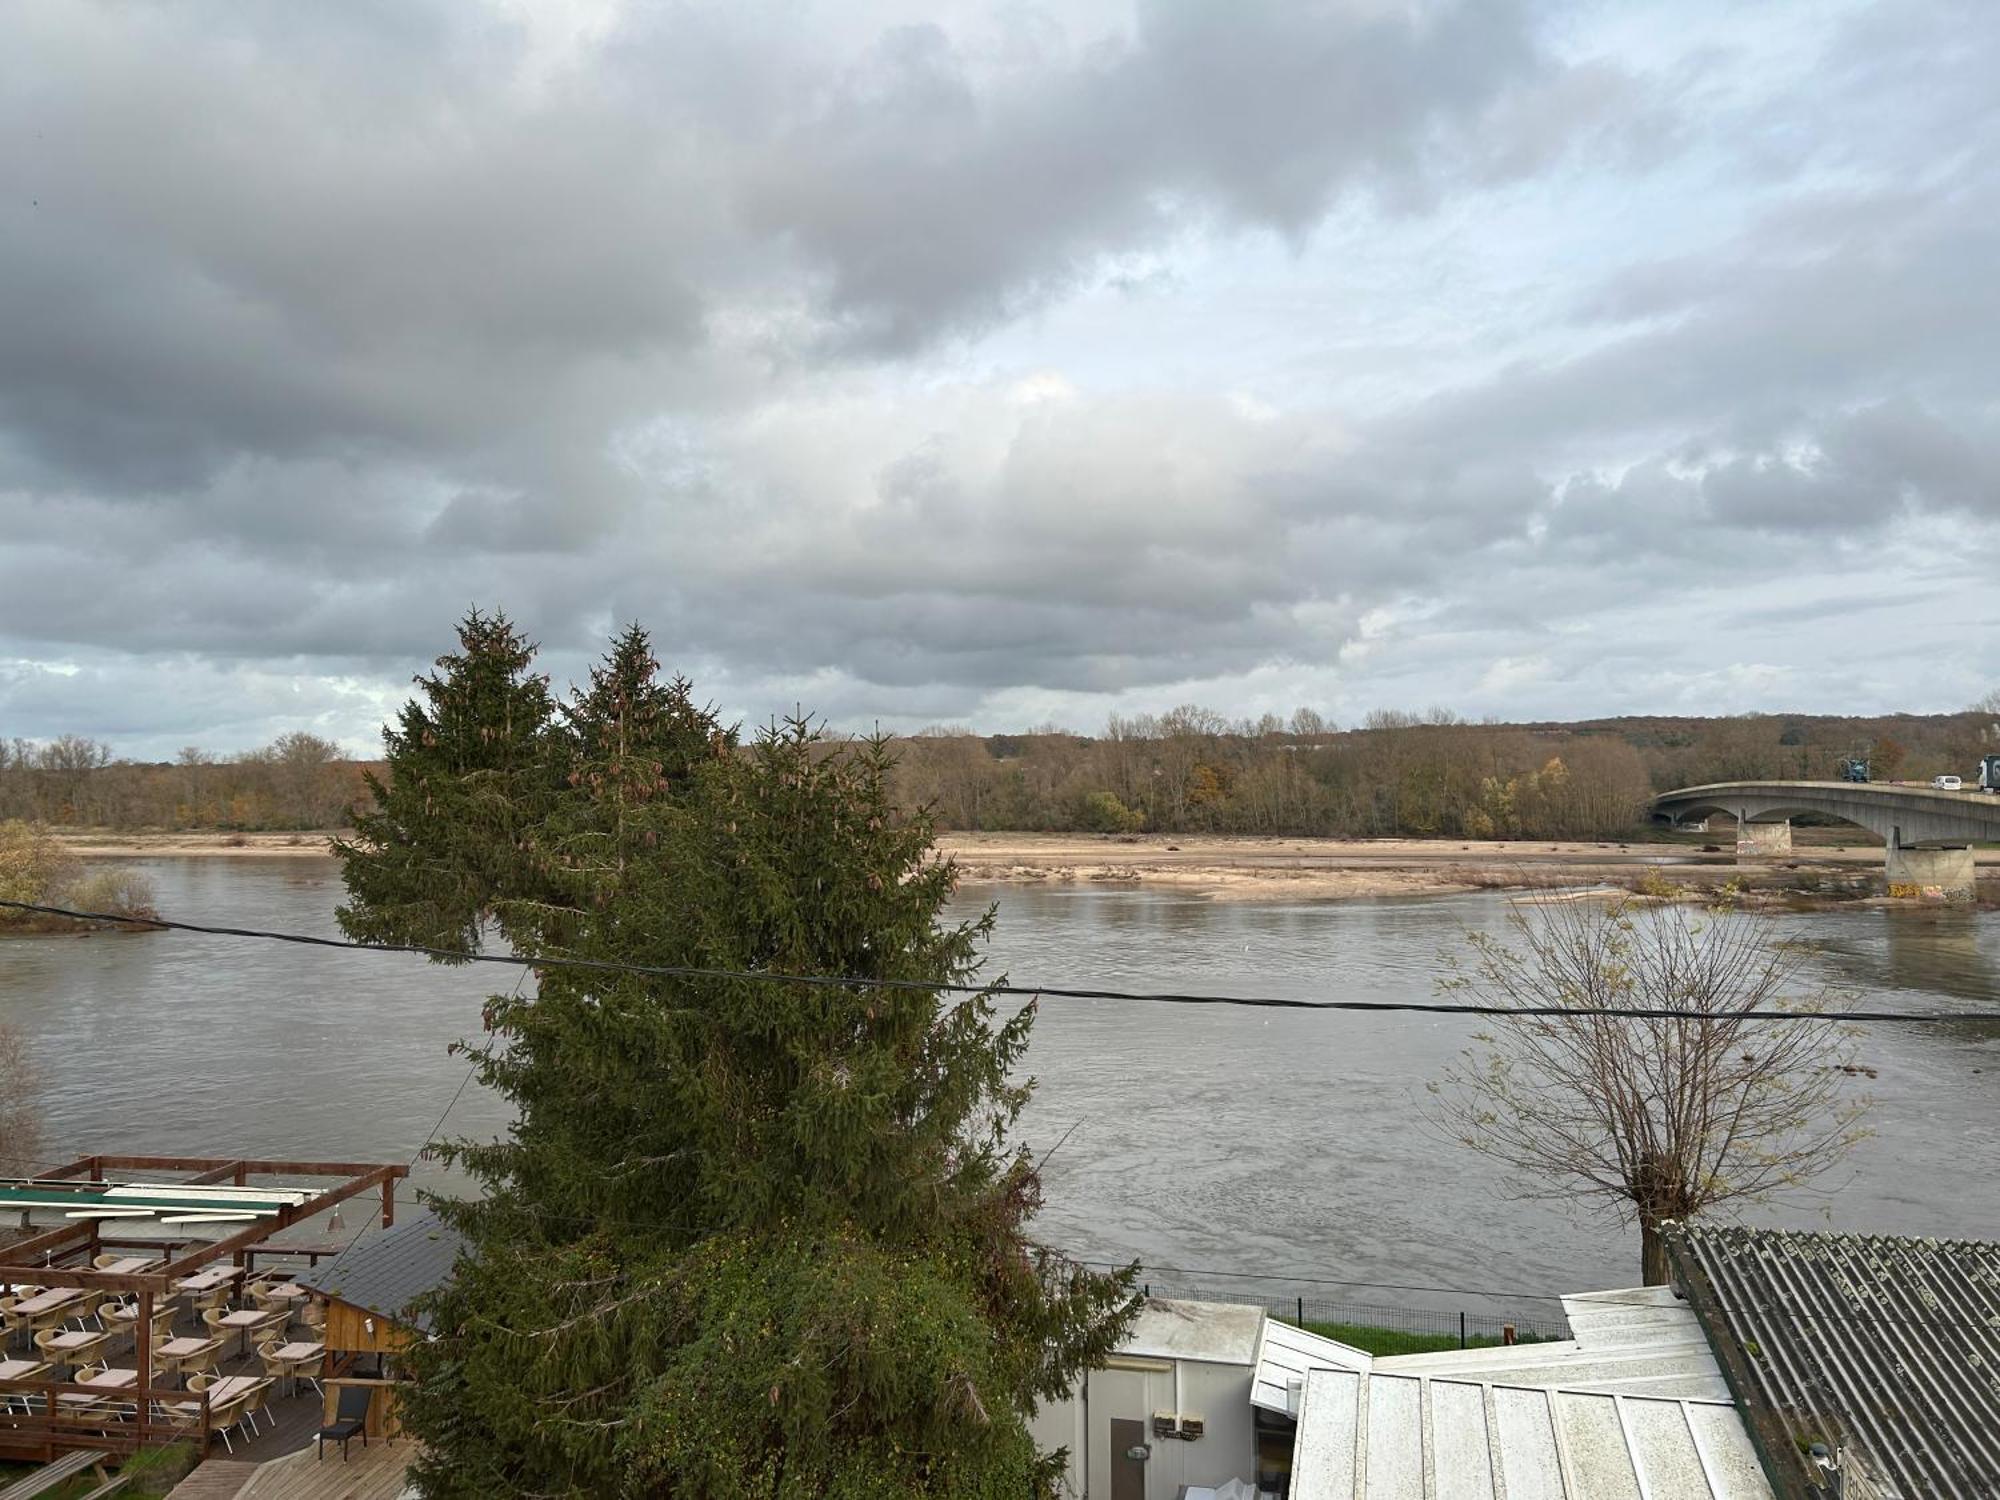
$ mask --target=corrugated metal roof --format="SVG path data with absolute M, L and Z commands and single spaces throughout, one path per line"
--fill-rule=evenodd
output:
M 1745 1431 L 1730 1403 L 1383 1374 L 1318 1368 L 1307 1375 L 1289 1491 L 1293 1500 L 1613 1500 L 1770 1500 L 1771 1493 Z
M 1990 1497 L 2000 1485 L 2000 1243 L 1699 1226 L 1669 1226 L 1668 1244 L 1712 1340 L 1727 1345 L 1732 1367 L 1740 1370 L 1754 1420 L 1778 1425 L 1790 1441 L 1763 1439 L 1774 1462 L 1796 1463 L 1799 1444 L 1820 1441 L 1842 1449 L 1850 1494 L 1867 1487 L 1887 1496 Z
M 1143 1357 L 1177 1359 L 1248 1366 L 1254 1362 L 1260 1333 L 1265 1317 L 1263 1309 L 1253 1306 L 1150 1298 L 1144 1303 L 1125 1339 L 1119 1345 L 1119 1353 Z
M 300 1283 L 381 1316 L 427 1330 L 428 1320 L 405 1315 L 410 1301 L 448 1279 L 464 1245 L 461 1236 L 427 1212 L 362 1241 L 338 1257 L 299 1278 Z
M 1365 1371 L 1372 1367 L 1372 1357 L 1366 1352 L 1267 1317 L 1257 1348 L 1251 1394 L 1252 1405 L 1281 1415 L 1296 1416 L 1297 1407 L 1296 1385 L 1301 1385 L 1309 1370 L 1325 1368 Z

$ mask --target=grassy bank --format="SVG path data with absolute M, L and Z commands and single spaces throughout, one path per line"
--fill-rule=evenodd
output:
M 198 1460 L 193 1444 L 177 1443 L 172 1445 L 144 1450 L 134 1455 L 117 1473 L 130 1481 L 118 1492 L 119 1500 L 162 1500 L 195 1466 Z M 96 1480 L 79 1478 L 46 1494 L 45 1500 L 78 1500 L 96 1488 Z M 0 1486 L 31 1475 L 40 1466 L 0 1463 Z
M 1291 1319 L 1276 1319 L 1380 1357 L 1459 1350 L 1461 1346 L 1457 1335 L 1416 1333 L 1351 1323 L 1306 1321 L 1302 1325 Z M 1498 1336 L 1472 1335 L 1464 1347 L 1479 1348 L 1500 1346 L 1503 1342 Z M 1517 1341 L 1524 1344 L 1544 1341 L 1525 1332 Z

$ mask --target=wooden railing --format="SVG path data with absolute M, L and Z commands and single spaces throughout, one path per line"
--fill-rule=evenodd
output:
M 146 1446 L 193 1440 L 205 1458 L 215 1431 L 207 1393 L 160 1386 L 114 1388 L 58 1381 L 0 1381 L 0 1456 L 47 1462 L 64 1451 L 88 1447 L 126 1456 Z M 89 1402 L 63 1402 L 65 1396 L 90 1397 Z

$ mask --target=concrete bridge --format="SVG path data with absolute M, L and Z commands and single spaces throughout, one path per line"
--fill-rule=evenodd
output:
M 1973 897 L 1975 872 L 1972 842 L 2000 840 L 2000 794 L 1864 783 L 1801 781 L 1743 782 L 1688 787 L 1663 794 L 1653 801 L 1656 814 L 1676 821 L 1717 812 L 1732 814 L 1738 822 L 1738 856 L 1780 854 L 1791 851 L 1790 817 L 1806 811 L 1866 827 L 1885 840 L 1887 881 L 1890 895 L 1966 901 Z

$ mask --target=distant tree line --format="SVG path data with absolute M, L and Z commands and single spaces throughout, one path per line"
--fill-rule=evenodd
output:
M 1644 827 L 1646 803 L 1656 791 L 1729 779 L 1832 779 L 1847 756 L 1865 756 L 1878 780 L 1970 773 L 1979 755 L 2000 749 L 2000 701 L 1954 715 L 1859 717 L 1753 715 L 1725 718 L 1637 717 L 1567 723 L 1469 723 L 1444 708 L 1421 714 L 1381 710 L 1343 731 L 1308 707 L 1285 719 L 1233 720 L 1200 706 L 1113 719 L 1094 737 L 1047 725 L 1019 734 L 984 735 L 940 725 L 894 742 L 893 788 L 901 808 L 932 807 L 939 829 L 958 831 L 1138 832 L 1556 839 L 1620 837 Z M 379 763 L 347 761 L 332 741 L 299 731 L 260 749 L 226 756 L 188 747 L 170 763 L 121 760 L 103 742 L 68 734 L 49 741 L 0 741 L 0 815 L 67 828 L 281 830 L 343 827 Z
M 116 757 L 110 744 L 70 733 L 46 741 L 0 740 L 0 817 L 70 828 L 268 830 L 328 828 L 343 825 L 364 789 L 362 764 L 346 759 L 337 743 L 309 733 L 293 731 L 262 748 L 226 755 L 194 747 L 184 748 L 172 762 L 139 762 Z
M 1650 796 L 1676 787 L 1739 779 L 1832 779 L 1849 756 L 1870 757 L 1876 779 L 1921 778 L 1945 771 L 1968 775 L 1978 755 L 2000 747 L 2000 714 L 1985 709 L 1950 715 L 1855 718 L 1759 715 L 1728 718 L 1628 718 L 1574 723 L 1472 724 L 1447 711 L 1373 713 L 1357 728 L 1338 731 L 1310 708 L 1283 720 L 1233 721 L 1196 705 L 1161 714 L 1112 719 L 1102 736 L 1089 738 L 1048 726 L 1022 735 L 979 736 L 958 728 L 935 727 L 898 744 L 897 792 L 904 805 L 934 804 L 940 827 L 956 830 L 1204 833 L 1489 838 L 1598 838 L 1627 834 L 1644 826 Z

